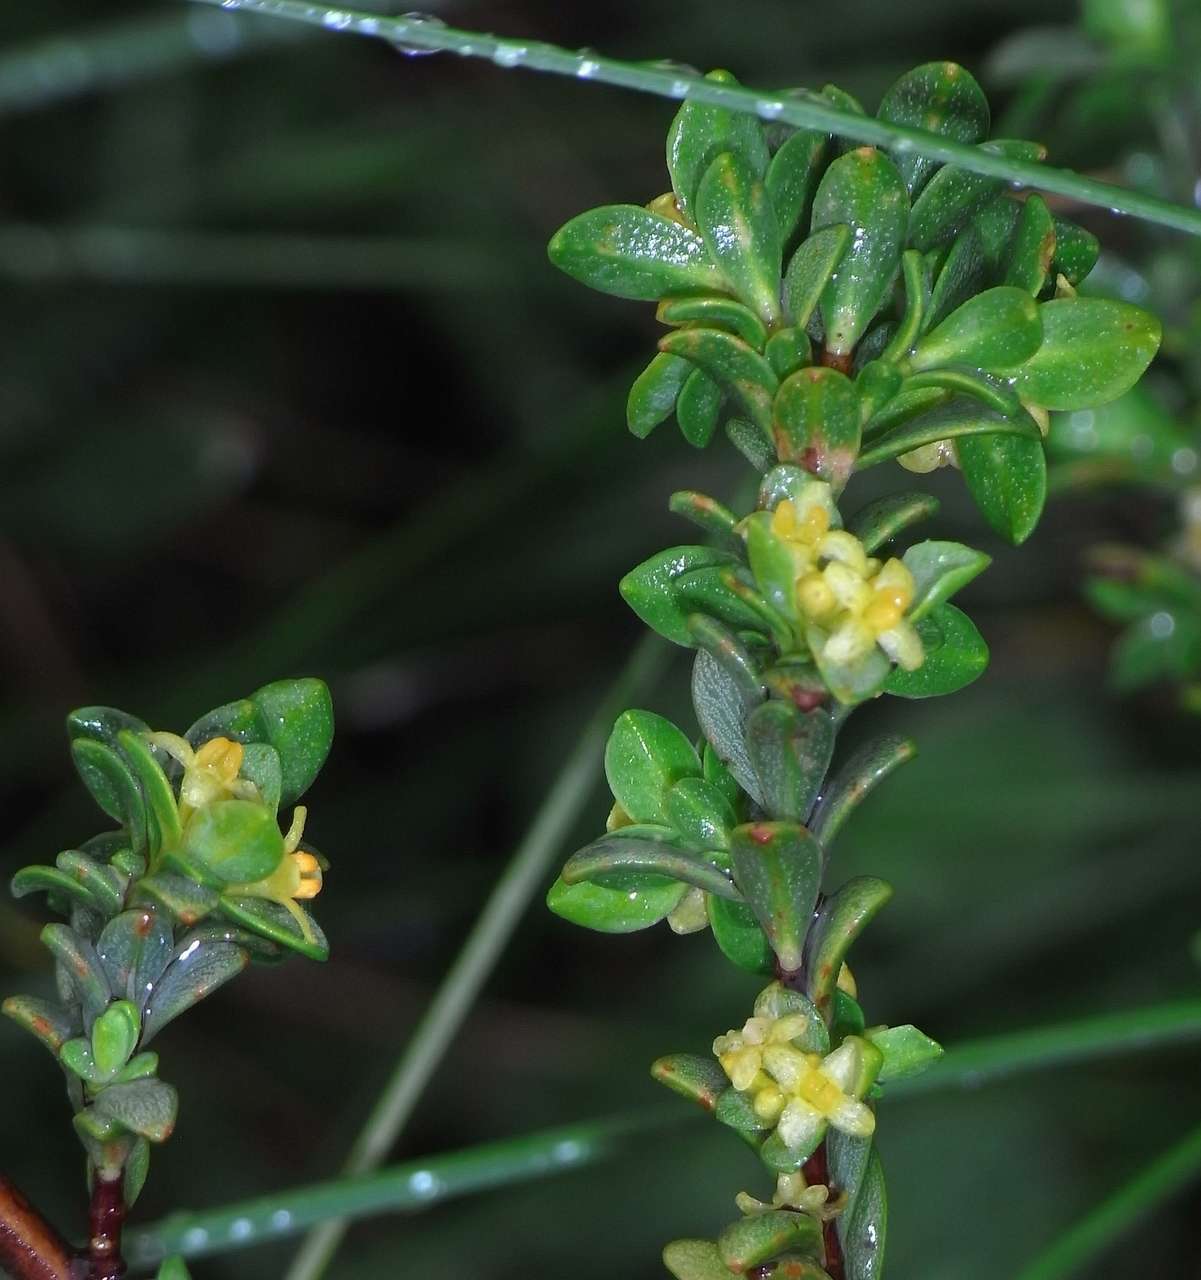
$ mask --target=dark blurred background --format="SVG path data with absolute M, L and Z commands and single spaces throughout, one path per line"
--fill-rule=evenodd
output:
M 728 445 L 693 454 L 669 425 L 643 444 L 624 430 L 624 391 L 654 342 L 651 309 L 593 295 L 552 271 L 544 243 L 577 210 L 660 193 L 670 102 L 445 58 L 403 58 L 385 45 L 187 5 L 43 0 L 0 17 L 0 639 L 1 874 L 75 844 L 103 824 L 72 776 L 61 719 L 76 703 L 115 703 L 166 729 L 284 674 L 319 674 L 332 684 L 339 720 L 334 755 L 310 797 L 310 835 L 334 861 L 318 914 L 335 947 L 331 963 L 253 971 L 171 1029 L 160 1050 L 184 1101 L 177 1136 L 155 1159 L 139 1219 L 331 1175 L 509 854 L 640 631 L 616 594 L 617 577 L 658 548 L 690 537 L 665 509 L 675 487 L 737 498 L 747 470 Z M 1125 699 L 1103 692 L 1111 630 L 1079 598 L 1083 552 L 1100 539 L 1152 542 L 1174 522 L 1170 503 L 1133 489 L 1057 500 L 1027 547 L 1006 550 L 984 531 L 954 475 L 939 473 L 940 535 L 979 542 L 997 557 L 967 600 L 995 655 L 988 676 L 954 700 L 870 707 L 848 735 L 903 727 L 922 753 L 861 812 L 841 841 L 840 869 L 885 875 L 898 889 L 855 963 L 870 1021 L 916 1022 L 943 1042 L 1195 992 L 1197 731 L 1163 691 Z M 1030 131 L 1052 145 L 1051 161 L 1192 199 L 1196 137 L 1196 62 L 1159 66 L 1185 149 L 1174 154 L 1141 72 L 1079 34 L 1076 0 L 880 0 L 558 4 L 446 1 L 436 11 L 453 24 L 734 71 L 752 85 L 840 83 L 870 106 L 903 68 L 937 57 L 963 61 L 994 96 L 995 135 Z M 534 903 L 394 1158 L 401 1159 L 660 1100 L 645 1067 L 661 1051 L 704 1050 L 715 1033 L 741 1022 L 758 982 L 724 964 L 707 934 L 678 939 L 664 928 L 618 940 L 574 930 Z M 879 1137 L 892 1189 L 891 1274 L 899 1280 L 1001 1280 L 1201 1114 L 1196 1051 L 1149 1054 L 886 1107 Z M 606 1166 L 353 1229 L 331 1276 L 655 1277 L 664 1240 L 715 1231 L 741 1188 L 763 1193 L 763 1173 L 724 1129 L 695 1122 Z M 32 1039 L 0 1027 L 0 1166 L 58 1221 L 79 1226 L 82 1165 L 57 1071 Z M 1106 241 L 1109 273 L 1165 306 L 1178 335 L 1156 377 L 1169 406 L 1186 417 L 1194 397 L 1192 245 L 1095 210 L 1072 211 Z M 37 907 L 0 902 L 0 994 L 50 987 Z M 1136 1253 L 1140 1277 L 1196 1275 L 1195 1200 L 1159 1213 Z M 197 1263 L 199 1280 L 279 1276 L 289 1251 L 265 1249 Z M 637 701 L 688 723 L 684 657 Z M 573 838 L 590 839 L 608 809 L 598 757 L 596 792 Z M 902 482 L 896 472 L 861 482 L 859 498 Z

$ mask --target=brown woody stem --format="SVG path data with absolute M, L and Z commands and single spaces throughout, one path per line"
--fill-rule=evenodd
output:
M 17 1280 L 74 1280 L 80 1273 L 74 1268 L 71 1252 L 61 1237 L 8 1179 L 0 1176 L 0 1267 Z
M 831 1280 L 845 1280 L 845 1265 L 835 1220 L 831 1219 L 823 1222 L 823 1239 L 826 1257 L 825 1268 Z M 807 1185 L 829 1185 L 830 1178 L 826 1145 L 823 1141 L 802 1168 Z M 831 1188 L 832 1194 L 838 1189 Z
M 88 1280 L 119 1280 L 126 1275 L 126 1266 L 121 1254 L 121 1235 L 126 1213 L 123 1190 L 123 1178 L 121 1174 L 112 1179 L 97 1175 L 94 1180 L 89 1217 L 89 1239 L 86 1254 L 89 1263 Z

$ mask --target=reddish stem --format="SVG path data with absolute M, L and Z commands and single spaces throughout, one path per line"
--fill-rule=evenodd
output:
M 853 352 L 843 353 L 836 353 L 824 348 L 821 355 L 821 362 L 823 366 L 834 369 L 839 372 L 849 376 L 852 370 L 854 357 Z
M 94 1182 L 89 1215 L 89 1238 L 86 1256 L 90 1265 L 88 1280 L 119 1280 L 126 1275 L 126 1265 L 121 1255 L 121 1235 L 126 1213 L 126 1207 L 123 1196 L 123 1179 L 121 1175 L 108 1180 L 97 1175 Z
M 823 1223 L 823 1237 L 826 1255 L 825 1269 L 832 1280 L 845 1280 L 845 1265 L 835 1220 L 830 1220 Z M 807 1185 L 829 1185 L 829 1170 L 826 1145 L 823 1141 L 802 1168 Z M 832 1195 L 836 1189 L 831 1188 Z
M 0 1266 L 17 1280 L 70 1280 L 78 1274 L 73 1267 L 71 1252 L 58 1234 L 10 1181 L 0 1175 Z

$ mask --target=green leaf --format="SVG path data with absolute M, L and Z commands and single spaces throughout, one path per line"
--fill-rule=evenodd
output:
M 908 620 L 915 623 L 966 585 L 988 567 L 992 558 L 982 552 L 955 542 L 930 540 L 913 545 L 903 554 L 902 561 L 915 578 L 915 598 L 906 614 Z
M 206 997 L 243 970 L 249 962 L 248 953 L 241 947 L 225 941 L 189 939 L 186 934 L 177 947 L 175 955 L 151 993 L 143 1012 L 143 1048 L 168 1023 Z
M 1064 298 L 1045 303 L 1040 309 L 1044 335 L 1040 349 L 1015 372 L 1015 389 L 1024 400 L 1050 409 L 1071 410 L 1101 406 L 1129 390 L 1142 375 L 1159 348 L 1163 329 L 1156 316 L 1132 304 L 1100 298 Z
M 56 1056 L 65 1042 L 82 1030 L 81 1024 L 69 1011 L 61 1006 L 30 996 L 12 996 L 3 1001 L 0 1011 L 34 1036 Z
M 701 777 L 701 761 L 691 743 L 679 729 L 661 716 L 647 711 L 630 710 L 618 717 L 605 749 L 605 773 L 616 802 L 637 823 L 665 823 L 667 819 L 667 797 L 671 787 L 683 777 Z
M 953 62 L 930 62 L 904 73 L 885 93 L 877 113 L 879 119 L 943 136 L 957 142 L 969 144 L 980 142 L 987 138 L 990 125 L 990 111 L 988 101 L 978 83 L 964 68 Z M 940 162 L 912 150 L 896 148 L 891 154 L 911 196 L 917 195 Z
M 891 662 L 879 648 L 875 647 L 863 658 L 853 663 L 843 663 L 832 660 L 825 654 L 825 646 L 829 636 L 821 627 L 809 626 L 806 632 L 806 638 L 822 676 L 834 697 L 845 705 L 853 705 L 873 697 L 879 692 L 892 668 Z
M 788 265 L 784 281 L 784 298 L 793 323 L 800 328 L 806 327 L 826 288 L 834 271 L 838 266 L 851 242 L 852 228 L 845 224 L 834 224 L 817 231 L 807 237 L 796 251 Z
M 848 818 L 884 779 L 916 755 L 916 746 L 912 740 L 889 734 L 866 742 L 847 759 L 824 789 L 810 824 L 813 835 L 827 852 Z
M 99 1092 L 94 1105 L 101 1116 L 119 1123 L 127 1130 L 159 1144 L 169 1138 L 174 1129 L 178 1106 L 178 1098 L 174 1087 L 158 1081 L 146 1081 L 112 1085 Z
M 818 913 L 807 949 L 808 994 L 823 1016 L 827 1014 L 832 996 L 847 953 L 864 928 L 892 896 L 892 887 L 882 880 L 864 876 L 851 879 L 825 901 Z
M 17 871 L 13 877 L 10 886 L 12 895 L 17 899 L 39 892 L 62 895 L 91 909 L 100 909 L 100 904 L 93 896 L 90 889 L 73 876 L 53 867 L 32 864 Z
M 820 707 L 804 713 L 793 705 L 773 699 L 756 708 L 746 720 L 746 744 L 751 761 L 759 780 L 764 809 L 770 817 L 803 824 L 822 785 L 834 751 L 835 723 L 829 712 Z
M 93 1085 L 101 1081 L 101 1077 L 96 1067 L 92 1047 L 86 1039 L 77 1038 L 68 1041 L 63 1045 L 59 1055 L 62 1066 L 79 1079 Z
M 113 995 L 93 945 L 69 926 L 51 923 L 43 929 L 39 937 L 58 963 L 60 973 L 82 1006 L 87 1027 L 106 1008 Z
M 936 368 L 912 375 L 904 380 L 904 391 L 909 394 L 927 388 L 938 388 L 950 397 L 957 395 L 972 397 L 1003 417 L 1021 418 L 1025 411 L 1020 399 L 1005 380 L 998 376 L 984 372 L 957 368 Z
M 888 369 L 908 353 L 925 327 L 925 321 L 932 294 L 932 284 L 924 257 L 917 250 L 907 249 L 902 254 L 901 267 L 905 290 L 905 309 L 901 319 L 879 358 L 871 363 L 881 369 Z M 889 396 L 880 396 L 880 403 L 885 403 Z
M 933 518 L 939 510 L 939 501 L 934 496 L 918 492 L 910 492 L 886 496 L 876 500 L 860 510 L 847 524 L 847 528 L 862 542 L 867 553 L 871 555 L 906 529 L 923 520 Z
M 957 308 L 984 288 L 989 279 L 985 243 L 973 224 L 958 235 L 936 273 L 929 303 L 923 322 L 927 329 L 937 325 Z
M 646 438 L 654 428 L 671 415 L 684 382 L 694 369 L 690 362 L 679 357 L 658 353 L 631 386 L 627 402 L 627 423 L 630 431 L 637 438 Z
M 69 740 L 86 739 L 97 741 L 111 747 L 116 747 L 118 733 L 124 730 L 140 733 L 149 732 L 149 726 L 139 719 L 119 709 L 103 706 L 90 706 L 73 710 L 66 719 Z
M 239 777 L 254 783 L 263 804 L 273 815 L 277 815 L 283 788 L 282 762 L 275 748 L 263 741 L 245 745 Z
M 719 1097 L 729 1086 L 729 1081 L 716 1059 L 687 1054 L 671 1054 L 658 1059 L 652 1064 L 651 1074 L 654 1079 L 680 1095 L 696 1103 L 708 1112 L 714 1112 Z
M 736 531 L 737 517 L 722 504 L 708 495 L 693 491 L 683 490 L 672 493 L 669 503 L 670 512 L 683 517 L 742 555 L 744 549 L 742 539 Z
M 1166 613 L 1167 625 L 1160 610 L 1155 616 L 1140 620 L 1123 633 L 1114 647 L 1111 657 L 1110 682 L 1118 692 L 1127 692 L 1160 680 L 1181 680 L 1194 678 L 1201 667 L 1201 626 L 1196 618 L 1176 613 Z
M 215 909 L 218 903 L 218 894 L 212 889 L 181 875 L 168 872 L 160 872 L 142 879 L 137 885 L 137 896 L 146 898 L 163 907 L 180 923 L 186 927 L 196 924 Z
M 183 834 L 181 852 L 184 857 L 200 865 L 224 884 L 243 884 L 257 882 L 271 876 L 284 858 L 284 842 L 274 813 L 260 802 L 234 798 L 215 801 L 192 813 Z
M 118 743 L 122 754 L 138 780 L 152 824 L 152 836 L 157 834 L 157 840 L 152 839 L 151 857 L 162 844 L 172 845 L 178 843 L 181 833 L 179 815 L 174 792 L 162 768 L 156 759 L 144 737 L 129 730 L 121 730 L 118 735 Z
M 623 599 L 641 620 L 659 634 L 674 643 L 687 647 L 694 647 L 694 641 L 687 624 L 691 610 L 681 604 L 674 589 L 675 580 L 696 569 L 734 564 L 731 554 L 703 546 L 677 546 L 658 553 L 626 575 L 618 586 Z
M 950 241 L 966 226 L 985 204 L 1004 189 L 1004 180 L 971 172 L 954 165 L 946 165 L 935 174 L 915 201 L 909 221 L 908 244 L 924 252 Z M 1028 162 L 1045 160 L 1046 150 L 1040 144 L 1022 140 L 994 140 L 980 144 L 979 151 Z
M 731 836 L 731 849 L 736 883 L 767 937 L 784 972 L 794 972 L 801 968 L 804 944 L 818 893 L 822 862 L 821 848 L 803 825 L 787 822 L 758 822 L 736 828 Z
M 1041 433 L 991 433 L 960 437 L 957 441 L 956 450 L 965 481 L 976 504 L 992 529 L 1015 546 L 1024 542 L 1036 527 L 1046 501 L 1046 459 Z
M 822 1254 L 822 1228 L 818 1219 L 807 1214 L 777 1209 L 743 1218 L 727 1227 L 718 1239 L 718 1252 L 729 1271 L 741 1274 L 772 1259 L 785 1250 L 799 1250 L 817 1256 Z
M 765 354 L 777 376 L 783 381 L 812 362 L 812 346 L 807 334 L 801 327 L 791 327 L 776 331 L 765 346 Z
M 1056 244 L 1051 266 L 1052 271 L 1062 275 L 1074 286 L 1079 284 L 1091 273 L 1100 255 L 1100 242 L 1094 235 L 1073 222 L 1056 217 L 1054 221 Z
M 771 1126 L 759 1117 L 755 1111 L 750 1094 L 741 1092 L 728 1086 L 718 1099 L 714 1114 L 717 1121 L 735 1130 L 743 1137 L 758 1142 L 758 1136 L 767 1131 Z
M 174 945 L 172 932 L 153 909 L 135 908 L 117 915 L 105 925 L 96 942 L 96 951 L 114 995 L 127 998 L 138 1004 L 144 1003 L 150 987 L 158 980 L 169 959 Z
M 688 777 L 680 780 L 671 788 L 667 798 L 668 823 L 695 848 L 701 850 L 724 850 L 728 848 L 729 831 L 737 822 L 733 807 L 718 786 L 703 778 Z
M 148 1176 L 150 1159 L 150 1146 L 146 1139 L 139 1137 L 130 1145 L 130 1152 L 125 1165 L 123 1191 L 126 1208 L 132 1208 L 139 1198 Z M 164 1262 L 158 1273 L 158 1280 L 190 1280 L 180 1258 Z M 179 1265 L 171 1268 L 173 1262 Z
M 876 1081 L 882 1084 L 919 1075 L 944 1055 L 942 1047 L 911 1024 L 900 1026 L 869 1029 L 865 1037 L 883 1053 L 884 1061 Z
M 739 631 L 767 632 L 776 620 L 752 585 L 746 581 L 746 572 L 727 566 L 697 569 L 681 575 L 672 583 L 677 599 L 687 615 L 704 614 L 716 619 Z
M 775 956 L 767 939 L 750 908 L 743 903 L 715 897 L 711 895 L 706 898 L 706 908 L 713 936 L 720 950 L 737 967 L 755 974 L 769 975 L 775 972 Z
M 849 1201 L 835 1223 L 844 1255 L 846 1280 L 883 1280 L 887 1231 L 887 1197 L 882 1166 L 870 1139 L 854 1139 L 831 1128 L 827 1141 L 831 1181 L 847 1192 Z
M 693 369 L 684 384 L 676 404 L 677 421 L 683 438 L 695 448 L 704 448 L 710 442 L 720 419 L 723 397 L 722 389 L 703 369 Z
M 673 832 L 663 828 L 664 835 L 654 838 L 649 836 L 650 828 L 637 826 L 619 829 L 594 841 L 571 856 L 562 870 L 561 879 L 568 885 L 589 881 L 620 890 L 626 883 L 641 884 L 647 873 L 692 885 L 719 896 L 735 899 L 739 896 L 729 877 L 713 863 L 676 846 Z M 633 833 L 647 831 L 645 837 Z
M 758 586 L 767 601 L 783 618 L 794 621 L 798 618 L 796 599 L 796 565 L 788 545 L 771 531 L 772 517 L 769 512 L 761 510 L 750 514 L 745 523 L 746 546 L 751 570 Z
M 860 406 L 857 388 L 845 375 L 832 368 L 810 367 L 793 374 L 780 386 L 773 405 L 774 432 L 777 454 L 781 462 L 800 464 L 839 491 L 844 487 L 854 467 L 860 443 Z
M 92 1027 L 91 1042 L 93 1057 L 98 1075 L 106 1079 L 116 1074 L 129 1060 L 137 1045 L 140 1032 L 140 1017 L 137 1007 L 128 1000 L 117 999 L 96 1020 Z
M 80 851 L 68 850 L 59 854 L 56 860 L 58 870 L 69 876 L 87 889 L 95 907 L 104 916 L 111 916 L 123 908 L 128 879 L 122 872 Z
M 321 928 L 307 911 L 298 904 L 294 904 L 300 918 L 281 903 L 259 897 L 230 893 L 221 895 L 219 906 L 220 913 L 253 934 L 319 962 L 327 961 L 329 954 L 329 944 Z
M 668 294 L 692 291 L 720 292 L 725 284 L 720 272 L 710 258 L 703 239 L 696 231 L 637 205 L 603 206 L 578 215 L 563 226 L 551 240 L 547 250 L 552 263 L 573 278 L 598 291 L 632 300 L 655 301 Z
M 914 671 L 908 672 L 896 667 L 885 682 L 885 691 L 896 696 L 918 699 L 957 692 L 978 678 L 987 667 L 989 655 L 987 645 L 970 619 L 954 606 L 942 603 L 916 625 L 925 655 L 922 665 Z
M 735 638 L 727 634 L 722 642 L 726 647 L 725 660 L 719 660 L 712 651 L 718 646 L 709 640 L 698 653 L 693 668 L 692 695 L 695 712 L 703 733 L 719 758 L 742 787 L 757 802 L 761 802 L 758 779 L 750 760 L 745 743 L 745 720 L 750 713 L 763 699 L 765 692 L 750 670 L 750 660 Z M 710 635 L 719 634 L 710 628 Z
M 793 1149 L 786 1146 L 778 1132 L 773 1132 L 763 1144 L 759 1150 L 760 1157 L 768 1169 L 777 1174 L 794 1172 L 802 1168 L 819 1143 L 815 1142 L 810 1146 Z
M 850 354 L 887 297 L 900 262 L 909 214 L 909 201 L 903 181 L 890 160 L 875 148 L 861 147 L 835 160 L 827 169 L 814 200 L 812 224 L 816 231 L 839 223 L 851 227 L 851 240 L 839 266 L 821 296 L 826 350 L 841 357 Z
M 1037 424 L 1026 412 L 1016 417 L 1006 417 L 974 400 L 958 397 L 923 413 L 876 437 L 861 453 L 856 464 L 856 470 L 864 470 L 936 441 L 954 438 L 959 444 L 961 463 L 963 459 L 962 445 L 976 441 L 1014 440 L 1028 445 L 1042 457 L 1042 436 Z M 1040 500 L 1034 519 L 1042 512 Z
M 696 198 L 696 221 L 713 260 L 717 262 L 732 291 L 771 329 L 780 322 L 781 239 L 775 213 L 761 177 L 746 159 L 734 152 L 721 152 L 713 160 L 701 179 Z
M 769 168 L 769 154 L 763 127 L 754 115 L 690 100 L 682 105 L 671 125 L 667 139 L 667 163 L 680 210 L 691 217 L 701 180 L 718 154 L 729 151 L 738 154 L 757 178 L 763 178 Z M 707 74 L 706 79 L 725 85 L 737 85 L 738 81 L 729 71 L 715 70 Z
M 688 1239 L 670 1242 L 663 1250 L 663 1262 L 668 1271 L 678 1280 L 729 1280 L 730 1273 L 718 1253 L 716 1245 L 708 1241 Z
M 985 291 L 966 302 L 917 344 L 909 363 L 915 372 L 958 363 L 983 370 L 1001 370 L 1017 366 L 1035 354 L 1043 338 L 1040 308 L 1033 298 L 1020 288 L 1002 286 Z
M 141 790 L 128 764 L 113 748 L 91 738 L 76 738 L 71 745 L 72 756 L 77 770 L 88 789 L 103 811 L 123 825 L 128 833 L 133 850 L 144 857 L 149 847 L 146 808 Z
M 329 689 L 323 681 L 313 678 L 278 680 L 249 695 L 264 728 L 264 740 L 278 751 L 282 770 L 282 787 L 279 803 L 284 806 L 292 805 L 308 790 L 329 755 L 334 729 L 333 709 Z
M 552 912 L 570 922 L 596 931 L 610 933 L 626 933 L 650 927 L 666 918 L 689 890 L 689 886 L 681 882 L 649 875 L 636 885 L 619 891 L 590 882 L 568 885 L 561 878 L 556 880 L 547 894 L 547 905 Z
M 781 240 L 787 244 L 804 223 L 809 204 L 821 174 L 828 140 L 827 135 L 810 129 L 798 129 L 780 147 L 772 158 L 764 181 L 777 218 Z
M 737 399 L 756 426 L 769 438 L 771 433 L 771 403 L 779 384 L 776 375 L 765 358 L 740 339 L 722 330 L 705 328 L 693 328 L 676 331 L 661 338 L 659 344 L 660 350 L 690 360 Z
M 1055 255 L 1056 243 L 1055 223 L 1045 200 L 1037 194 L 1032 194 L 1023 202 L 1006 257 L 1004 283 L 1023 289 L 1033 297 L 1037 297 L 1044 287 Z
M 767 341 L 768 333 L 763 323 L 751 309 L 728 296 L 668 298 L 662 301 L 657 310 L 657 317 L 661 323 L 674 326 L 693 325 L 724 330 L 738 337 L 757 350 L 761 349 Z
M 748 420 L 737 418 L 730 418 L 726 424 L 726 434 L 729 439 L 752 466 L 760 472 L 767 472 L 776 462 L 775 449 L 758 427 Z

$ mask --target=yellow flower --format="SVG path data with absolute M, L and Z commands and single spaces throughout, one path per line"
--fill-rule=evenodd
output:
M 745 1216 L 752 1216 L 782 1208 L 813 1214 L 824 1222 L 836 1217 L 845 1205 L 846 1197 L 843 1193 L 831 1199 L 829 1186 L 822 1184 L 809 1185 L 802 1171 L 778 1174 L 776 1187 L 770 1202 L 761 1201 L 745 1192 L 739 1192 L 734 1201 Z
M 179 792 L 179 808 L 181 823 L 185 823 L 192 812 L 220 799 L 259 799 L 259 792 L 253 782 L 238 776 L 245 756 L 242 743 L 222 737 L 213 738 L 195 750 L 183 737 L 165 732 L 156 732 L 148 735 L 149 742 L 165 751 L 183 766 L 184 773 Z

